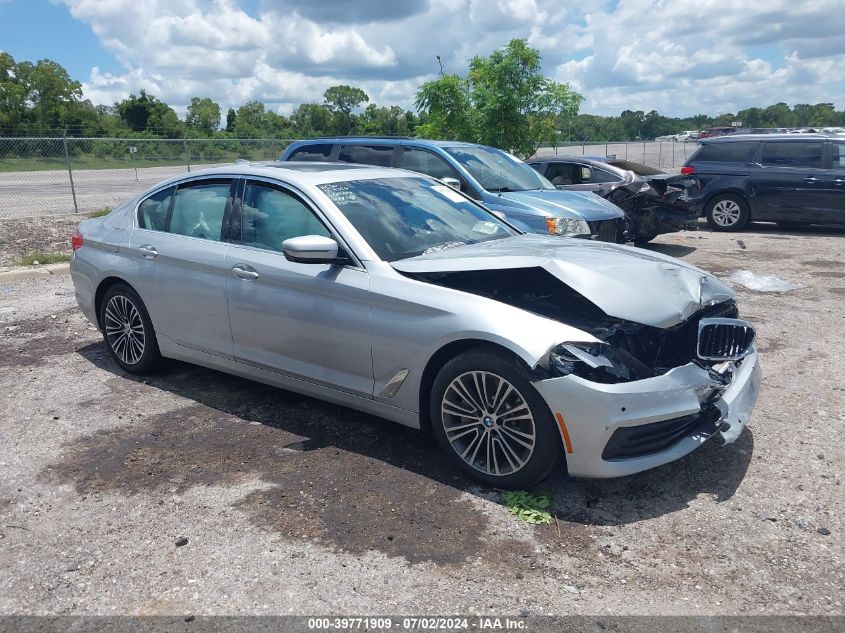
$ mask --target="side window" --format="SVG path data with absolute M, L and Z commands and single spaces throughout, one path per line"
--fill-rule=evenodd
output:
M 302 146 L 296 150 L 290 155 L 289 160 L 296 161 L 328 161 L 333 145 L 331 144 L 312 144 Z
M 176 188 L 171 187 L 154 194 L 141 202 L 138 208 L 138 226 L 141 228 L 160 231 L 166 231 L 167 217 L 173 194 Z
M 845 169 L 845 143 L 832 143 L 832 169 Z
M 690 160 L 693 161 L 709 161 L 724 162 L 745 163 L 750 162 L 757 147 L 757 142 L 725 142 L 723 143 L 711 143 L 703 145 L 698 151 Z
M 790 167 L 821 167 L 822 150 L 823 142 L 766 142 L 763 147 L 762 160 L 762 165 Z
M 618 176 L 612 173 L 602 169 L 596 168 L 592 168 L 592 178 L 591 182 L 598 183 L 611 183 L 620 182 L 621 180 Z
M 304 203 L 294 196 L 277 189 L 257 183 L 248 183 L 245 189 L 241 211 L 241 244 L 281 252 L 283 241 L 289 238 L 310 235 L 331 236 L 329 231 Z
M 388 146 L 376 145 L 372 146 L 364 145 L 349 145 L 345 146 L 341 146 L 337 161 L 371 165 L 375 166 L 390 167 L 394 150 L 394 146 Z
M 549 180 L 555 185 L 567 185 L 578 184 L 580 180 L 579 166 L 572 163 L 550 163 L 547 170 L 546 177 Z
M 399 167 L 405 169 L 425 174 L 438 179 L 445 178 L 458 178 L 458 173 L 445 160 L 431 152 L 425 150 L 413 148 L 405 148 L 400 159 Z
M 221 239 L 222 225 L 231 184 L 231 180 L 213 180 L 197 181 L 178 186 L 175 194 L 169 229 L 170 233 L 218 241 Z

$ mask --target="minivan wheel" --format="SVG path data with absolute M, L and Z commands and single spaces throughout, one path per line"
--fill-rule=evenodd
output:
M 133 374 L 146 374 L 152 372 L 162 360 L 150 318 L 141 298 L 132 288 L 124 284 L 115 284 L 106 291 L 100 306 L 100 322 L 105 343 L 113 360 L 124 370 Z
M 713 197 L 708 204 L 706 211 L 706 218 L 709 225 L 714 229 L 720 231 L 734 231 L 742 229 L 750 220 L 750 214 L 748 205 L 745 200 L 734 194 L 724 194 Z
M 431 426 L 435 436 L 450 460 L 467 475 L 490 486 L 509 489 L 530 487 L 546 477 L 561 464 L 563 453 L 560 435 L 547 405 L 532 385 L 525 369 L 515 360 L 490 350 L 469 350 L 448 362 L 436 377 L 430 396 Z

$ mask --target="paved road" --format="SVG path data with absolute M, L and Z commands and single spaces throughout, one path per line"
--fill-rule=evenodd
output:
M 56 171 L 0 172 L 0 218 L 21 217 L 74 213 L 74 206 L 68 172 Z M 185 164 L 171 166 L 131 169 L 78 170 L 72 173 L 79 212 L 92 211 L 112 206 L 140 192 L 165 179 L 186 172 Z M 191 166 L 193 170 L 214 165 Z
M 76 310 L 69 277 L 0 286 L 0 614 L 471 614 L 843 614 L 843 439 L 845 435 L 845 358 L 841 352 L 845 279 L 845 245 L 841 231 L 777 232 L 761 225 L 739 234 L 682 233 L 659 237 L 653 249 L 691 261 L 724 277 L 735 267 L 780 275 L 807 287 L 781 295 L 740 290 L 741 313 L 757 325 L 764 368 L 763 388 L 751 425 L 736 443 L 720 449 L 712 443 L 676 463 L 621 480 L 569 481 L 560 473 L 539 487 L 551 493 L 556 521 L 550 526 L 530 526 L 509 515 L 498 492 L 461 479 L 444 461 L 438 449 L 414 431 L 336 406 L 186 364 L 171 363 L 160 373 L 142 380 L 123 374 L 107 356 L 99 335 Z

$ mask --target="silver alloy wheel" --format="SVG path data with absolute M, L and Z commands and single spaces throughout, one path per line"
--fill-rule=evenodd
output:
M 140 360 L 145 350 L 145 334 L 143 321 L 139 310 L 127 296 L 117 295 L 110 299 L 106 307 L 104 315 L 104 326 L 107 339 L 111 348 L 120 360 L 129 365 L 136 365 Z
M 711 213 L 714 223 L 722 227 L 730 227 L 735 225 L 739 222 L 741 214 L 741 209 L 738 203 L 729 199 L 718 201 L 714 206 Z
M 513 474 L 523 468 L 533 453 L 536 440 L 535 424 L 529 406 L 518 390 L 505 379 L 493 373 L 482 371 L 472 371 L 460 375 L 451 382 L 445 391 L 441 405 L 441 417 L 446 436 L 455 452 L 468 464 L 477 470 L 488 475 L 501 476 Z

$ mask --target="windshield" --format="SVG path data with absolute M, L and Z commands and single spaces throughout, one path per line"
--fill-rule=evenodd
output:
M 509 237 L 518 233 L 492 214 L 449 187 L 427 178 L 406 177 L 339 182 L 319 185 L 319 189 L 331 200 L 381 258 L 386 261 L 394 261 L 453 247 Z
M 527 164 L 513 156 L 499 149 L 479 146 L 457 146 L 444 149 L 468 170 L 484 189 L 491 192 L 521 191 L 543 189 L 556 189 L 551 183 Z

